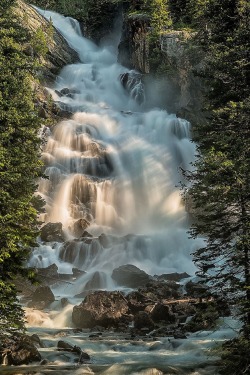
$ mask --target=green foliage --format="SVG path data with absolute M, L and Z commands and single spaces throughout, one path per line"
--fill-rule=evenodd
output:
M 191 231 L 192 237 L 205 236 L 206 241 L 203 248 L 198 249 L 194 254 L 194 259 L 199 270 L 198 275 L 213 288 L 214 293 L 221 295 L 229 300 L 231 305 L 237 306 L 243 325 L 243 334 L 246 339 L 250 340 L 250 242 L 249 199 L 249 149 L 250 130 L 249 121 L 250 116 L 249 63 L 250 40 L 249 19 L 250 4 L 245 1 L 229 0 L 217 1 L 207 3 L 203 16 L 206 22 L 200 24 L 198 37 L 197 41 L 204 50 L 206 56 L 202 73 L 206 87 L 204 110 L 207 114 L 207 120 L 196 125 L 194 138 L 198 143 L 198 155 L 192 172 L 186 173 L 187 177 L 192 183 L 189 193 L 192 197 L 196 214 L 196 219 Z
M 129 14 L 145 14 L 149 16 L 152 29 L 151 31 L 152 37 L 157 36 L 172 26 L 172 21 L 169 9 L 169 0 L 144 0 L 138 5 L 135 1 L 135 3 L 131 2 L 130 10 Z
M 8 283 L 8 284 L 4 283 L 0 280 L 0 293 L 1 297 L 0 302 L 0 339 L 8 334 L 12 335 L 17 332 L 24 332 L 25 330 L 22 308 L 18 302 L 16 295 L 16 290 L 13 284 Z
M 250 341 L 245 339 L 244 336 L 236 339 L 230 340 L 224 343 L 222 347 L 223 352 L 222 355 L 222 368 L 220 372 L 221 375 L 230 375 L 249 374 L 250 370 L 250 358 L 249 354 L 250 350 Z
M 191 319 L 185 326 L 185 330 L 192 332 L 196 332 L 200 330 L 210 330 L 216 327 L 219 316 L 218 308 L 214 302 L 202 303 L 197 306 L 197 311 L 193 317 Z
M 83 19 L 85 14 L 86 14 L 85 7 L 85 1 L 81 0 L 74 0 L 70 1 L 64 0 L 32 0 L 32 4 L 37 6 L 43 9 L 49 10 L 53 10 L 60 13 L 64 15 L 70 16 L 80 20 Z
M 44 31 L 40 26 L 33 35 L 32 38 L 31 42 L 35 55 L 39 57 L 45 57 L 48 52 L 48 44 L 51 39 L 52 41 L 53 35 L 53 28 L 52 21 L 49 25 L 49 27 L 46 31 L 46 34 Z
M 31 247 L 35 245 L 35 240 L 38 233 L 37 226 L 37 212 L 34 206 L 37 199 L 33 195 L 36 188 L 35 181 L 41 174 L 41 163 L 39 159 L 39 151 L 40 141 L 37 135 L 40 126 L 40 122 L 34 110 L 33 96 L 30 86 L 30 74 L 34 72 L 35 63 L 23 53 L 23 46 L 30 41 L 30 37 L 11 9 L 14 1 L 2 1 L 0 9 L 0 140 L 0 261 L 0 332 L 16 329 L 23 330 L 23 313 L 16 300 L 16 292 L 12 282 L 18 273 L 28 276 L 24 263 L 29 255 Z

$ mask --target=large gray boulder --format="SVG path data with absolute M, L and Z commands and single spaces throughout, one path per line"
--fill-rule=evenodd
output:
M 25 335 L 24 336 L 16 337 L 7 341 L 4 348 L 0 347 L 0 364 L 10 365 L 8 366 L 15 365 L 17 366 L 22 365 L 26 365 L 33 362 L 37 362 L 41 360 L 41 356 L 36 347 L 29 336 Z
M 127 302 L 122 293 L 118 292 L 96 291 L 96 292 L 89 294 L 82 303 L 78 306 L 74 306 L 72 316 L 72 320 L 76 327 L 81 328 L 92 328 L 96 326 L 101 326 L 107 328 L 111 326 L 115 326 L 125 318 L 128 312 L 128 306 Z
M 133 265 L 129 264 L 125 265 L 123 265 L 113 270 L 112 274 L 112 278 L 116 281 L 118 285 L 124 286 L 132 288 L 136 288 L 142 286 L 143 286 L 149 282 L 152 278 L 152 277 L 148 275 L 145 271 L 141 270 L 137 267 Z
M 58 222 L 59 223 L 48 223 L 44 225 L 41 229 L 41 240 L 47 242 L 53 242 L 51 241 L 60 242 L 64 242 L 65 240 L 65 238 L 62 227 L 62 223 Z
M 42 309 L 48 306 L 53 302 L 55 301 L 55 298 L 53 293 L 49 287 L 50 286 L 39 286 L 35 291 L 32 297 L 32 299 L 30 303 L 27 305 L 30 307 L 39 308 L 37 309 Z

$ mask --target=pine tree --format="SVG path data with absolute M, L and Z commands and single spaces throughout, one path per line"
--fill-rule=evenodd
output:
M 207 19 L 207 27 L 201 31 L 205 34 L 209 29 L 209 38 L 202 42 L 207 51 L 203 76 L 207 82 L 206 105 L 206 112 L 210 114 L 205 122 L 197 124 L 194 138 L 198 143 L 198 155 L 193 172 L 187 173 L 187 177 L 193 182 L 189 193 L 192 197 L 196 211 L 196 220 L 191 231 L 193 238 L 201 235 L 205 236 L 206 240 L 205 246 L 194 253 L 194 258 L 199 270 L 197 274 L 213 287 L 215 292 L 224 296 L 237 306 L 244 325 L 244 335 L 250 339 L 250 259 L 249 226 L 249 123 L 250 110 L 249 73 L 249 43 L 250 39 L 249 24 L 249 5 L 246 1 L 225 0 L 210 2 L 204 13 Z
M 30 76 L 34 71 L 34 62 L 24 54 L 23 47 L 31 38 L 21 25 L 13 11 L 14 0 L 2 0 L 0 6 L 0 135 L 0 297 L 0 335 L 24 328 L 23 312 L 17 301 L 17 292 L 13 282 L 17 274 L 29 276 L 24 264 L 37 237 L 37 212 L 35 208 L 36 199 L 33 195 L 36 188 L 35 181 L 41 174 L 41 164 L 39 160 L 39 150 L 40 142 L 38 135 L 40 123 L 34 109 L 33 96 L 30 86 Z

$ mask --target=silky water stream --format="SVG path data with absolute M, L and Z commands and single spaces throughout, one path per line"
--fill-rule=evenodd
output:
M 115 283 L 111 276 L 113 270 L 121 265 L 132 264 L 152 275 L 175 272 L 186 272 L 193 275 L 195 270 L 190 254 L 201 243 L 189 239 L 187 234 L 188 222 L 177 185 L 181 179 L 179 168 L 187 168 L 194 157 L 195 147 L 189 140 L 189 122 L 158 108 L 151 108 L 145 97 L 141 81 L 127 86 L 127 91 L 120 82 L 122 75 L 128 73 L 127 78 L 135 74 L 117 63 L 116 52 L 120 34 L 116 31 L 99 47 L 83 37 L 76 21 L 52 12 L 38 10 L 45 17 L 52 20 L 54 25 L 78 54 L 81 62 L 63 68 L 53 87 L 47 90 L 62 109 L 73 112 L 72 118 L 61 121 L 50 132 L 42 155 L 46 168 L 45 174 L 49 177 L 40 181 L 39 192 L 46 202 L 46 213 L 42 219 L 46 223 L 62 222 L 68 245 L 59 242 L 41 243 L 33 253 L 28 265 L 43 268 L 56 263 L 59 273 L 72 275 L 72 267 L 85 272 L 74 281 L 51 285 L 56 300 L 48 311 L 41 312 L 27 309 L 27 314 L 30 325 L 29 332 L 38 334 L 46 346 L 39 351 L 49 361 L 47 365 L 22 367 L 17 370 L 6 368 L 3 373 L 68 374 L 111 374 L 115 375 L 130 374 L 156 375 L 167 374 L 217 374 L 216 369 L 213 365 L 215 358 L 209 354 L 210 343 L 232 335 L 227 325 L 234 325 L 233 321 L 222 322 L 221 329 L 216 332 L 201 332 L 190 335 L 187 340 L 164 338 L 154 341 L 147 339 L 130 342 L 124 335 L 106 331 L 98 341 L 89 339 L 89 331 L 73 332 L 71 318 L 73 306 L 82 302 L 76 295 L 84 292 L 94 280 L 96 289 L 115 290 L 123 288 Z M 56 343 L 62 336 L 69 342 L 80 347 L 91 356 L 91 364 L 77 366 L 69 356 L 55 354 Z M 86 231 L 92 235 L 88 240 L 80 241 L 77 227 L 80 218 L 87 226 Z M 70 303 L 63 309 L 59 300 L 66 296 Z

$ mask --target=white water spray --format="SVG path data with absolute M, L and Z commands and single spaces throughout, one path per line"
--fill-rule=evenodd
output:
M 74 113 L 71 119 L 62 121 L 53 129 L 43 153 L 48 180 L 42 180 L 38 191 L 46 199 L 46 209 L 45 222 L 61 222 L 69 240 L 66 244 L 50 244 L 42 245 L 35 250 L 30 261 L 31 266 L 45 267 L 55 262 L 62 273 L 72 273 L 72 266 L 87 272 L 72 286 L 57 286 L 54 291 L 60 295 L 81 293 L 98 272 L 99 288 L 115 289 L 120 286 L 115 285 L 111 277 L 112 272 L 116 267 L 127 264 L 133 264 L 152 275 L 170 272 L 185 272 L 193 273 L 194 269 L 190 255 L 198 243 L 187 239 L 187 216 L 181 200 L 179 191 L 176 187 L 181 178 L 179 168 L 188 166 L 194 155 L 194 144 L 189 141 L 189 122 L 163 110 L 146 108 L 143 103 L 137 104 L 135 92 L 142 92 L 142 85 L 140 80 L 138 90 L 130 87 L 136 75 L 117 63 L 114 46 L 108 44 L 100 48 L 82 36 L 78 23 L 53 12 L 40 11 L 48 19 L 52 19 L 54 25 L 78 53 L 81 63 L 66 66 L 61 72 L 54 86 L 48 90 L 60 107 Z M 87 231 L 93 236 L 88 241 L 74 240 L 77 236 L 73 226 L 82 218 L 88 223 Z M 120 77 L 130 73 L 132 78 L 129 82 L 130 95 L 123 86 Z M 106 236 L 105 247 L 99 237 L 104 232 Z

